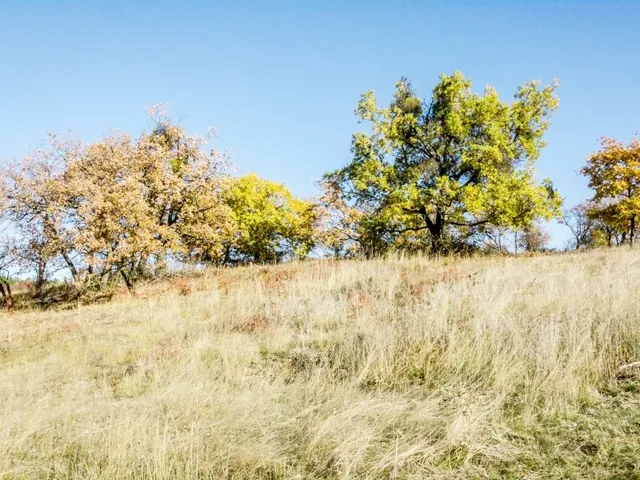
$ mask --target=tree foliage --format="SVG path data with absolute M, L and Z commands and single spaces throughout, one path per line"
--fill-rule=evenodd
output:
M 488 87 L 482 96 L 471 91 L 471 83 L 457 72 L 450 76 L 442 75 L 429 100 L 423 101 L 418 97 L 408 80 L 402 79 L 397 85 L 394 97 L 388 109 L 379 107 L 373 92 L 364 93 L 355 113 L 372 128 L 369 133 L 355 133 L 352 142 L 353 160 L 345 167 L 324 175 L 323 184 L 328 202 L 348 224 L 344 237 L 359 244 L 370 254 L 378 254 L 408 238 L 410 245 L 429 245 L 432 252 L 441 252 L 471 236 L 475 228 L 485 225 L 524 228 L 539 218 L 550 218 L 558 213 L 561 202 L 549 179 L 536 184 L 533 166 L 544 144 L 543 135 L 558 104 L 554 84 L 542 88 L 537 82 L 528 82 L 517 90 L 514 101 L 509 104 L 500 100 L 494 89 Z
M 640 139 L 635 138 L 628 145 L 615 139 L 606 137 L 601 140 L 601 150 L 589 156 L 586 164 L 581 171 L 589 180 L 589 187 L 594 190 L 592 201 L 602 205 L 598 208 L 593 209 L 591 213 L 592 217 L 599 220 L 610 228 L 611 232 L 621 232 L 621 244 L 627 240 L 633 246 L 637 221 L 640 215 Z
M 152 126 L 136 137 L 120 132 L 113 132 L 88 146 L 75 138 L 50 135 L 42 147 L 21 161 L 2 170 L 1 193 L 3 219 L 8 239 L 3 244 L 0 267 L 26 272 L 35 272 L 37 291 L 55 271 L 66 268 L 75 281 L 101 288 L 121 280 L 132 290 L 137 280 L 163 272 L 168 264 L 184 262 L 221 264 L 241 260 L 245 262 L 276 262 L 293 256 L 305 257 L 313 247 L 314 209 L 311 203 L 296 198 L 283 186 L 252 175 L 238 179 L 230 175 L 231 164 L 228 155 L 206 147 L 212 136 L 191 134 L 172 122 L 161 107 L 151 110 Z
M 231 181 L 224 193 L 224 200 L 231 212 L 231 219 L 233 223 L 232 235 L 225 244 L 225 256 L 223 263 L 249 262 L 262 263 L 275 263 L 287 258 L 305 258 L 314 246 L 314 230 L 317 214 L 313 203 L 296 198 L 285 186 L 265 179 L 261 179 L 254 174 L 251 174 Z
M 13 266 L 21 270 L 34 270 L 36 275 L 36 288 L 40 288 L 50 273 L 64 266 L 69 268 L 76 280 L 78 273 L 73 264 L 73 253 L 76 243 L 77 231 L 71 217 L 69 206 L 68 183 L 65 177 L 66 166 L 83 155 L 84 147 L 78 139 L 71 137 L 65 139 L 51 133 L 42 146 L 20 162 L 9 166 L 1 172 L 2 180 L 3 217 L 8 223 L 6 231 L 12 235 L 7 244 L 11 245 L 9 252 Z

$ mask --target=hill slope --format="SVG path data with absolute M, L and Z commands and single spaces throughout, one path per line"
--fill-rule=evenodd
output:
M 573 255 L 459 260 L 414 258 L 338 263 L 326 261 L 273 267 L 212 270 L 161 295 L 127 299 L 66 311 L 3 315 L 0 346 L 0 478 L 506 478 L 640 478 L 640 397 L 635 367 L 619 368 L 640 358 L 640 252 L 617 250 Z

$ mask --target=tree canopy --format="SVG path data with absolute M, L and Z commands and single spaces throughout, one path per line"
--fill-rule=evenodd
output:
M 232 180 L 224 193 L 224 201 L 230 209 L 233 226 L 232 235 L 225 244 L 225 263 L 237 262 L 275 263 L 287 258 L 305 258 L 314 246 L 314 230 L 316 219 L 316 209 L 313 203 L 296 198 L 284 185 L 260 178 L 253 173 L 243 177 Z
M 352 224 L 347 234 L 365 247 L 369 254 L 377 254 L 402 242 L 412 245 L 428 244 L 432 252 L 443 252 L 484 226 L 526 227 L 539 218 L 547 219 L 559 214 L 561 199 L 547 178 L 540 184 L 535 181 L 534 163 L 544 145 L 543 137 L 558 103 L 555 93 L 556 83 L 543 87 L 537 82 L 527 82 L 517 90 L 513 103 L 502 102 L 494 89 L 488 86 L 482 96 L 472 92 L 471 82 L 457 72 L 452 75 L 442 75 L 430 98 L 424 100 L 418 97 L 407 78 L 398 82 L 393 100 L 387 109 L 379 107 L 374 92 L 365 92 L 355 110 L 360 120 L 369 124 L 371 131 L 355 133 L 352 140 L 353 160 L 343 168 L 325 174 L 322 184 L 330 208 L 355 209 L 348 217 Z
M 592 217 L 600 220 L 612 230 L 621 232 L 621 243 L 625 243 L 626 237 L 633 246 L 637 220 L 640 215 L 640 140 L 635 138 L 628 145 L 615 139 L 606 137 L 601 139 L 601 150 L 589 156 L 586 164 L 581 171 L 589 180 L 589 187 L 594 190 L 592 201 L 601 206 L 591 209 Z
M 136 137 L 120 132 L 113 132 L 88 146 L 76 138 L 50 135 L 41 149 L 1 171 L 1 189 L 2 213 L 8 235 L 0 250 L 1 268 L 36 273 L 36 290 L 56 271 L 66 267 L 75 281 L 98 286 L 110 285 L 121 278 L 130 290 L 138 280 L 163 272 L 169 263 L 227 264 L 237 262 L 273 262 L 294 257 L 303 258 L 311 251 L 314 242 L 315 210 L 312 203 L 296 198 L 285 186 L 250 175 L 238 179 L 231 175 L 229 156 L 206 146 L 212 137 L 188 133 L 180 126 L 171 122 L 165 111 L 156 107 L 151 113 L 152 125 Z

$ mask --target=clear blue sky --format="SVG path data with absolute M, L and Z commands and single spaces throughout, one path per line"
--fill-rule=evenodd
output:
M 95 140 L 112 128 L 135 132 L 147 125 L 144 107 L 166 101 L 188 129 L 200 132 L 213 125 L 221 131 L 215 147 L 232 150 L 239 169 L 286 183 L 297 195 L 315 195 L 314 182 L 326 171 L 345 164 L 350 158 L 350 135 L 359 128 L 353 110 L 362 92 L 373 88 L 381 100 L 388 100 L 400 75 L 409 75 L 420 94 L 428 95 L 441 74 L 461 70 L 479 91 L 487 84 L 494 85 L 503 98 L 510 98 L 519 84 L 528 79 L 560 80 L 560 107 L 546 138 L 549 143 L 538 163 L 539 176 L 550 176 L 570 205 L 589 196 L 585 181 L 576 173 L 603 134 L 629 140 L 640 127 L 640 1 L 590 1 L 348 1 L 134 1 L 0 1 L 0 158 L 9 159 L 24 155 L 49 131 L 74 130 L 87 141 Z M 551 226 L 556 245 L 567 235 L 563 226 Z

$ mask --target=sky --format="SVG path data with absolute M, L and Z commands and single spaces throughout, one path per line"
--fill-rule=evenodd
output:
M 420 95 L 428 97 L 440 74 L 462 71 L 479 94 L 486 85 L 493 85 L 504 100 L 511 99 L 518 86 L 529 79 L 559 80 L 560 106 L 545 137 L 548 144 L 536 164 L 539 177 L 550 177 L 569 206 L 590 196 L 586 180 L 577 174 L 590 152 L 597 150 L 600 136 L 614 136 L 628 142 L 640 128 L 640 1 L 461 0 L 443 1 L 376 0 L 166 1 L 0 1 L 0 159 L 12 162 L 36 147 L 47 132 L 73 131 L 87 141 L 95 141 L 113 128 L 135 133 L 149 125 L 144 108 L 162 102 L 171 105 L 171 113 L 191 132 L 204 132 L 212 125 L 220 131 L 214 147 L 231 152 L 240 173 L 251 172 L 286 184 L 298 196 L 316 195 L 315 183 L 323 173 L 349 163 L 351 134 L 362 129 L 353 112 L 362 92 L 374 90 L 382 104 L 389 102 L 397 79 L 407 75 Z M 561 246 L 570 233 L 563 225 L 550 224 L 555 246 Z

